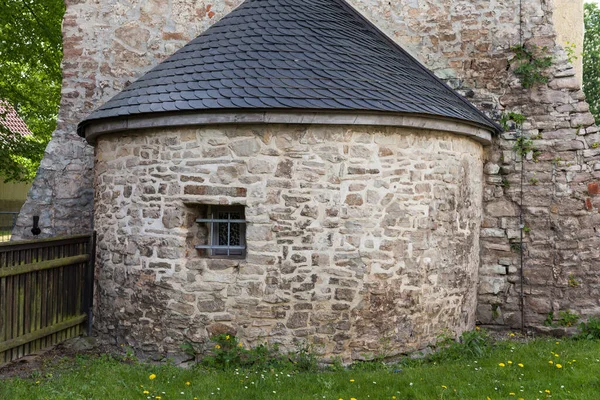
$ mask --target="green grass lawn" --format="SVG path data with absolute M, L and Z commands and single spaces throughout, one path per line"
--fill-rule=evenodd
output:
M 26 379 L 15 378 L 0 380 L 0 399 L 188 399 L 345 399 L 483 399 L 600 399 L 600 341 L 541 339 L 526 343 L 514 341 L 502 342 L 487 355 L 479 358 L 472 356 L 457 360 L 453 357 L 435 362 L 406 361 L 393 366 L 382 367 L 372 363 L 351 369 L 317 372 L 295 372 L 270 369 L 217 371 L 200 368 L 185 370 L 169 365 L 156 365 L 123 362 L 113 357 L 82 356 L 72 359 L 67 359 Z

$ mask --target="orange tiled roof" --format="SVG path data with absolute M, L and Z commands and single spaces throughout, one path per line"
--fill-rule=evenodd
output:
M 12 106 L 10 106 L 6 101 L 0 101 L 0 124 L 7 128 L 14 133 L 19 133 L 26 136 L 32 135 L 32 133 L 29 129 L 26 124 L 19 116 Z

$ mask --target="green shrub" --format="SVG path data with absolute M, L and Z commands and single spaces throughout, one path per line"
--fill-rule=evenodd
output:
M 600 339 L 600 317 L 590 317 L 587 322 L 582 322 L 579 326 L 580 333 L 577 338 L 590 340 L 595 339 Z
M 568 311 L 560 311 L 559 314 L 558 326 L 569 327 L 574 326 L 578 321 L 579 320 L 579 316 L 578 315 L 567 310 Z
M 299 345 L 296 351 L 285 355 L 281 353 L 278 345 L 261 344 L 255 347 L 246 349 L 235 335 L 221 334 L 212 337 L 211 340 L 214 344 L 208 355 L 199 358 L 201 351 L 190 343 L 185 343 L 180 346 L 185 353 L 195 356 L 203 366 L 220 370 L 228 370 L 236 368 L 259 369 L 273 369 L 295 371 L 318 371 L 318 358 L 311 345 Z
M 442 335 L 434 348 L 434 353 L 430 354 L 425 360 L 435 362 L 449 360 L 457 360 L 467 358 L 479 358 L 489 354 L 494 347 L 494 343 L 492 339 L 486 331 L 482 329 L 476 329 L 476 330 L 464 332 L 457 342 L 446 334 Z

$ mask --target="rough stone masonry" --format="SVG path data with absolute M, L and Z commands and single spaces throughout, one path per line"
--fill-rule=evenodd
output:
M 481 262 L 477 313 L 480 323 L 516 327 L 521 326 L 520 295 L 520 248 L 524 253 L 524 313 L 526 326 L 540 325 L 549 313 L 570 310 L 585 316 L 600 313 L 599 297 L 600 281 L 597 264 L 600 242 L 596 227 L 599 220 L 600 191 L 597 183 L 600 173 L 598 133 L 574 70 L 556 37 L 553 1 L 529 0 L 516 1 L 404 0 L 393 2 L 374 0 L 352 0 L 352 4 L 438 75 L 466 96 L 481 109 L 498 118 L 501 111 L 520 112 L 527 117 L 524 134 L 531 138 L 539 154 L 530 152 L 523 163 L 513 149 L 516 137 L 514 131 L 498 136 L 486 152 L 481 239 Z M 44 236 L 90 231 L 92 211 L 92 149 L 75 135 L 75 126 L 88 113 L 239 4 L 241 0 L 207 1 L 171 0 L 167 8 L 162 1 L 67 0 L 67 12 L 63 24 L 65 46 L 63 94 L 58 127 L 20 217 L 14 237 L 28 237 L 32 215 L 40 215 Z M 550 82 L 531 89 L 524 89 L 509 67 L 509 61 L 515 56 L 510 47 L 520 43 L 547 47 L 546 53 L 553 57 L 553 66 L 546 71 Z M 519 215 L 522 211 L 526 226 L 524 246 L 520 245 Z M 521 171 L 523 171 L 523 207 L 521 203 Z
M 151 352 L 176 352 L 182 342 L 209 343 L 208 335 L 225 329 L 252 346 L 267 340 L 281 344 L 286 350 L 294 350 L 299 340 L 313 342 L 324 356 L 340 356 L 346 361 L 377 355 L 386 340 L 388 355 L 423 349 L 445 329 L 461 332 L 474 326 L 481 213 L 483 146 L 469 138 L 447 133 L 380 127 L 265 125 L 243 125 L 235 127 L 174 128 L 101 136 L 97 142 L 95 220 L 98 227 L 97 330 L 108 337 Z M 206 233 L 196 219 L 206 213 L 206 205 L 238 204 L 246 207 L 248 253 L 244 260 L 203 258 L 193 246 L 204 243 Z

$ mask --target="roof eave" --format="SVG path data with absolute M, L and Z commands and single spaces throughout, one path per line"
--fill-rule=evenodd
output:
M 485 145 L 490 145 L 492 136 L 496 131 L 493 127 L 465 120 L 422 114 L 362 111 L 310 110 L 269 110 L 248 110 L 158 113 L 143 114 L 93 120 L 87 120 L 79 124 L 77 131 L 78 135 L 85 138 L 90 144 L 94 144 L 99 136 L 108 134 L 158 128 L 174 128 L 192 126 L 246 124 L 288 124 L 311 125 L 346 125 L 399 127 L 426 130 L 442 131 L 469 137 Z

